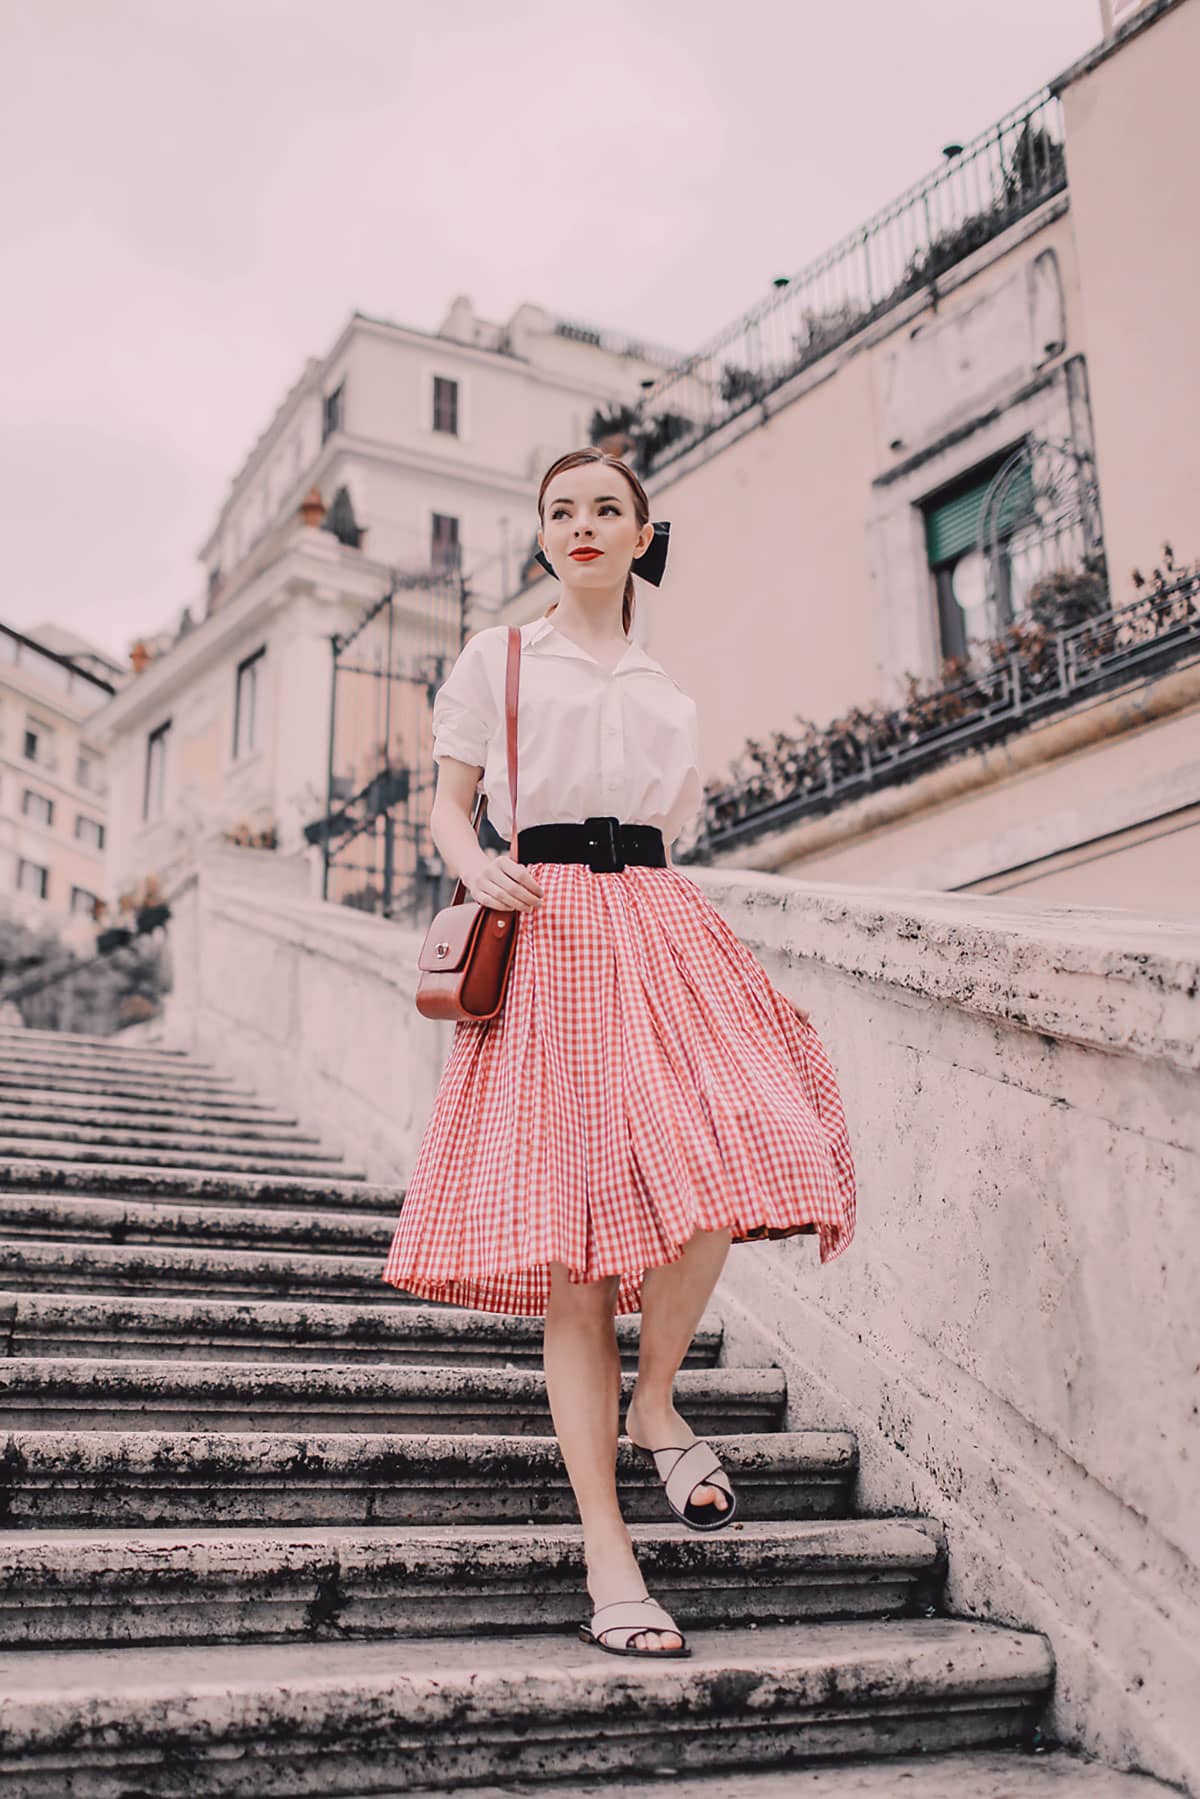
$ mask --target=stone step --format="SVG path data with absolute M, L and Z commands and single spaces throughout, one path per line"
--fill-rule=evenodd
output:
M 200 1067 L 190 1063 L 157 1065 L 95 1055 L 81 1056 L 73 1053 L 6 1045 L 0 1048 L 0 1070 L 7 1076 L 38 1078 L 43 1075 L 55 1079 L 64 1074 L 83 1076 L 99 1087 L 106 1085 L 110 1077 L 119 1082 L 130 1079 L 168 1088 L 210 1090 L 218 1094 L 239 1090 L 234 1078 L 208 1067 Z
M 542 1371 L 457 1365 L 346 1367 L 306 1364 L 219 1363 L 61 1358 L 12 1357 L 0 1361 L 0 1429 L 15 1430 L 187 1431 L 320 1433 L 545 1435 L 554 1433 Z M 684 1369 L 676 1378 L 676 1398 L 681 1412 L 699 1435 L 764 1434 L 781 1427 L 786 1400 L 786 1379 L 779 1369 Z M 622 1406 L 631 1397 L 634 1376 L 622 1376 Z
M 160 1243 L 164 1240 L 195 1245 L 240 1248 L 296 1249 L 310 1254 L 327 1248 L 365 1252 L 390 1247 L 394 1222 L 377 1213 L 303 1211 L 290 1214 L 281 1210 L 152 1203 L 148 1201 L 0 1191 L 0 1239 L 64 1237 L 72 1242 Z
M 183 1141 L 230 1138 L 251 1143 L 309 1146 L 318 1147 L 322 1140 L 315 1134 L 298 1130 L 291 1121 L 276 1121 L 259 1115 L 242 1118 L 186 1116 L 166 1110 L 151 1112 L 140 1104 L 125 1107 L 65 1104 L 60 1100 L 50 1103 L 10 1095 L 0 1099 L 0 1131 L 8 1135 L 27 1134 L 13 1129 L 13 1125 L 51 1125 L 54 1131 L 38 1133 L 70 1135 L 89 1129 L 137 1130 L 159 1142 L 174 1136 Z
M 214 1531 L 138 1530 L 131 1533 L 9 1532 L 0 1537 L 0 1645 L 39 1648 L 237 1640 L 342 1641 L 375 1637 L 570 1630 L 585 1603 L 586 1573 L 579 1525 L 521 1525 L 438 1527 Z M 691 1630 L 729 1624 L 776 1624 L 816 1618 L 914 1616 L 939 1603 L 945 1558 L 941 1533 L 929 1519 L 849 1519 L 747 1524 L 742 1531 L 703 1537 L 670 1525 L 636 1525 L 631 1532 L 647 1587 Z
M 172 1100 L 185 1105 L 195 1101 L 248 1106 L 255 1104 L 256 1095 L 248 1088 L 229 1086 L 210 1086 L 180 1077 L 171 1080 L 133 1070 L 126 1074 L 94 1073 L 72 1069 L 53 1070 L 45 1066 L 20 1068 L 11 1062 L 0 1068 L 0 1092 L 59 1092 L 106 1100 L 115 1097 L 161 1101 Z
M 483 1436 L 367 1434 L 35 1431 L 7 1433 L 0 1447 L 0 1518 L 6 1526 L 120 1527 L 195 1524 L 444 1524 L 506 1522 L 538 1524 L 573 1522 L 578 1514 L 556 1439 L 494 1434 Z M 847 1516 L 857 1464 L 856 1439 L 847 1432 L 802 1431 L 730 1435 L 713 1440 L 739 1494 L 739 1522 Z M 623 1514 L 630 1523 L 670 1519 L 662 1487 L 644 1459 L 622 1438 L 616 1455 Z
M 382 1280 L 384 1251 L 372 1258 L 341 1255 L 306 1255 L 279 1251 L 68 1243 L 30 1238 L 0 1243 L 0 1289 L 121 1294 L 192 1295 L 203 1293 L 214 1298 L 244 1296 L 250 1290 L 270 1299 L 350 1299 L 364 1305 L 404 1305 L 416 1302 Z
M 13 1116 L 20 1109 L 35 1106 L 66 1126 L 75 1116 L 85 1116 L 99 1106 L 106 1116 L 164 1121 L 169 1129 L 176 1124 L 183 1129 L 190 1120 L 210 1121 L 228 1127 L 244 1123 L 271 1129 L 296 1125 L 296 1118 L 264 1101 L 222 1101 L 190 1097 L 162 1099 L 158 1094 L 133 1097 L 116 1096 L 107 1091 L 98 1096 L 92 1087 L 69 1090 L 54 1086 L 5 1084 L 0 1080 L 0 1107 Z
M 543 1323 L 541 1317 L 519 1317 L 417 1303 L 388 1307 L 342 1303 L 299 1303 L 281 1300 L 98 1296 L 77 1293 L 0 1291 L 0 1355 L 106 1358 L 153 1357 L 156 1361 L 253 1362 L 268 1365 L 302 1363 L 337 1367 L 402 1363 L 422 1367 L 456 1365 L 542 1368 Z M 683 1367 L 713 1367 L 721 1351 L 722 1329 L 719 1317 L 706 1313 L 693 1337 Z M 641 1318 L 624 1314 L 615 1320 L 623 1367 L 635 1367 Z
M 1123 1772 L 1094 1758 L 1059 1747 L 1050 1749 L 1041 1740 L 993 1749 L 972 1749 L 816 1763 L 800 1768 L 793 1762 L 777 1768 L 739 1770 L 733 1780 L 721 1771 L 681 1776 L 675 1772 L 648 1779 L 617 1774 L 598 1785 L 585 1785 L 581 1780 L 471 1785 L 470 1799 L 599 1799 L 786 1799 L 968 1799 L 1179 1799 L 1180 1789 L 1146 1775 Z M 400 1787 L 372 1788 L 374 1799 L 399 1799 Z
M 98 1054 L 130 1063 L 145 1062 L 155 1065 L 192 1067 L 209 1072 L 214 1066 L 204 1058 L 182 1049 L 170 1049 L 157 1045 L 141 1044 L 125 1041 L 120 1035 L 106 1036 L 0 1025 L 0 1056 L 8 1049 L 30 1048 L 39 1050 L 68 1052 L 84 1056 Z
M 153 1143 L 137 1147 L 123 1147 L 111 1141 L 95 1143 L 80 1141 L 73 1136 L 48 1139 L 0 1136 L 0 1166 L 28 1160 L 38 1162 L 52 1161 L 95 1167 L 150 1167 L 154 1172 L 174 1169 L 243 1174 L 271 1174 L 277 1171 L 298 1179 L 319 1179 L 330 1174 L 348 1181 L 365 1181 L 364 1170 L 342 1166 L 329 1168 L 330 1157 L 303 1158 L 281 1165 L 279 1158 L 258 1149 L 248 1153 L 197 1146 L 179 1150 L 167 1149 Z
M 112 1197 L 117 1194 L 189 1204 L 212 1203 L 229 1207 L 305 1209 L 371 1211 L 397 1217 L 404 1192 L 400 1186 L 375 1184 L 347 1174 L 310 1176 L 279 1172 L 235 1174 L 227 1171 L 162 1169 L 149 1165 L 88 1165 L 60 1159 L 43 1160 L 19 1158 L 0 1169 L 0 1179 L 5 1190 Z
M 177 1132 L 169 1126 L 134 1126 L 128 1120 L 115 1124 L 85 1123 L 81 1120 L 28 1120 L 8 1116 L 0 1108 L 0 1142 L 30 1141 L 44 1152 L 48 1142 L 56 1146 L 53 1153 L 61 1157 L 60 1145 L 67 1141 L 73 1148 L 107 1146 L 122 1150 L 138 1149 L 140 1162 L 157 1163 L 163 1151 L 176 1158 L 197 1157 L 223 1165 L 248 1158 L 262 1165 L 262 1170 L 291 1172 L 296 1164 L 326 1168 L 330 1173 L 341 1174 L 342 1154 L 321 1149 L 318 1139 L 300 1143 L 263 1135 L 252 1136 L 237 1132 Z
M 427 1788 L 459 1793 L 486 1781 L 679 1773 L 758 1771 L 799 1759 L 869 1757 L 1025 1741 L 1051 1689 L 1055 1660 L 1044 1635 L 964 1619 L 851 1620 L 696 1631 L 692 1656 L 655 1664 L 603 1654 L 566 1629 L 541 1636 L 409 1637 L 385 1642 L 130 1648 L 115 1662 L 103 1649 L 0 1656 L 0 1687 L 7 1696 L 0 1776 L 25 1798 L 119 1794 L 330 1795 Z

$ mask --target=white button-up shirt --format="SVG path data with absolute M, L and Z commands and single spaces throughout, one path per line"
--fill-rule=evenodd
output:
M 615 815 L 620 821 L 659 827 L 668 845 L 697 820 L 703 800 L 695 700 L 635 641 L 611 671 L 544 617 L 521 627 L 522 649 L 518 713 L 518 825 L 521 830 L 543 823 L 581 822 L 590 815 Z M 469 638 L 435 697 L 433 709 L 434 759 L 448 756 L 481 768 L 489 821 L 502 838 L 512 842 L 504 709 L 507 627 L 494 624 Z

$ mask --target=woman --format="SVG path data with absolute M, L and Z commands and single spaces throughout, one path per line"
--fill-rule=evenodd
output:
M 592 1617 L 580 1635 L 611 1653 L 690 1655 L 671 1615 L 646 1593 L 615 1488 L 621 1376 L 614 1314 L 641 1310 L 639 1363 L 625 1430 L 656 1467 L 671 1512 L 694 1529 L 719 1530 L 733 1520 L 737 1498 L 717 1457 L 674 1410 L 673 1383 L 732 1243 L 817 1231 L 822 1263 L 843 1252 L 854 1235 L 855 1171 L 842 1107 L 828 1059 L 806 1012 L 791 1006 L 699 887 L 671 864 L 668 847 L 702 804 L 695 703 L 630 636 L 638 557 L 656 582 L 665 556 L 666 527 L 652 525 L 644 487 L 623 460 L 589 448 L 564 455 L 547 470 L 538 493 L 540 558 L 561 583 L 561 598 L 522 631 L 518 717 L 518 837 L 512 838 L 504 710 L 506 627 L 485 627 L 467 642 L 434 701 L 433 726 L 438 779 L 429 828 L 444 861 L 482 905 L 522 913 L 502 1009 L 492 1020 L 458 1022 L 383 1277 L 422 1298 L 484 1310 L 544 1316 L 544 1367 L 554 1427 L 581 1516 Z M 491 822 L 510 847 L 500 855 L 480 848 L 470 819 L 481 777 Z

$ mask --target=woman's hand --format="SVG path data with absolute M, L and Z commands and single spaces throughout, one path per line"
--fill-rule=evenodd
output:
M 473 899 L 490 908 L 501 910 L 531 910 L 539 908 L 544 902 L 543 888 L 527 867 L 518 862 L 508 852 L 496 854 L 484 851 L 484 860 L 476 868 L 472 876 L 464 878 L 467 890 Z

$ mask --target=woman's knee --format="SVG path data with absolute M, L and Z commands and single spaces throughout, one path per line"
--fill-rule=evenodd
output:
M 580 1319 L 603 1321 L 613 1317 L 621 1276 L 613 1275 L 586 1282 L 571 1282 L 566 1264 L 552 1261 L 549 1265 L 550 1281 L 550 1308 L 558 1314 L 569 1314 Z

